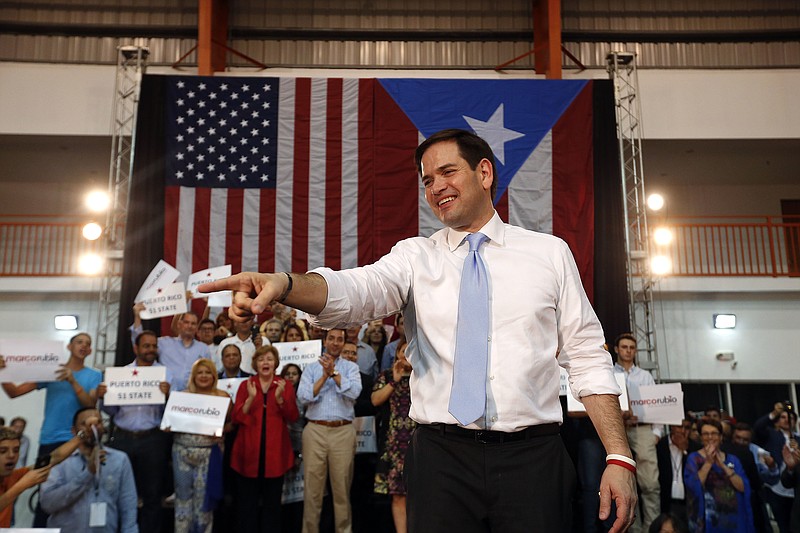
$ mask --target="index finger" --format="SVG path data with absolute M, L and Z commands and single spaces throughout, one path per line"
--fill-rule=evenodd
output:
M 625 531 L 626 527 L 628 524 L 628 507 L 622 498 L 617 498 L 616 503 L 616 518 L 608 533 L 617 533 Z M 602 494 L 601 499 L 602 501 Z

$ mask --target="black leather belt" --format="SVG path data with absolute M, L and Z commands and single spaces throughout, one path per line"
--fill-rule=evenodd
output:
M 132 439 L 137 439 L 142 438 L 151 435 L 161 431 L 158 427 L 140 431 L 132 431 L 126 430 L 117 426 L 114 430 L 114 437 L 124 437 Z
M 559 431 L 559 424 L 552 423 L 530 426 L 522 430 L 515 432 L 507 432 L 487 430 L 477 430 L 469 429 L 454 425 L 435 423 L 437 424 L 419 425 L 418 427 L 430 430 L 436 431 L 441 435 L 445 437 L 454 437 L 473 441 L 484 444 L 498 444 L 521 441 L 544 436 L 558 435 Z

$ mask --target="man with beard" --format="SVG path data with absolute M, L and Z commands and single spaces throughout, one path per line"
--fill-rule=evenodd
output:
M 132 465 L 138 494 L 143 499 L 139 519 L 140 530 L 153 533 L 159 531 L 161 522 L 161 500 L 170 447 L 170 437 L 159 429 L 164 410 L 164 405 L 132 405 L 110 406 L 104 405 L 103 400 L 107 390 L 105 383 L 98 386 L 98 396 L 101 400 L 101 409 L 112 417 L 115 427 L 110 442 L 113 447 L 127 454 Z M 156 361 L 158 354 L 158 338 L 154 332 L 147 330 L 139 334 L 134 345 L 136 359 L 125 368 L 165 366 Z M 170 373 L 168 369 L 166 380 L 160 383 L 160 391 L 168 396 L 170 389 Z

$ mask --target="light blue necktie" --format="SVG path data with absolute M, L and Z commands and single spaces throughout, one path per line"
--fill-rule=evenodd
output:
M 462 274 L 459 297 L 457 331 L 453 379 L 449 405 L 449 412 L 463 425 L 468 425 L 484 415 L 486 400 L 486 382 L 488 359 L 489 312 L 488 283 L 487 270 L 478 249 L 489 238 L 481 233 L 474 233 L 465 237 L 469 244 L 469 251 L 465 259 Z

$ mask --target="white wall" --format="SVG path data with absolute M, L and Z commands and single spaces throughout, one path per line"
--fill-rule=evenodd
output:
M 776 381 L 785 382 L 800 381 L 800 329 L 797 324 L 800 317 L 800 282 L 796 282 L 793 291 L 777 293 L 708 292 L 684 293 L 661 293 L 655 304 L 658 325 L 657 340 L 660 367 L 662 378 L 673 380 L 734 381 Z M 737 317 L 736 329 L 731 330 L 715 330 L 712 325 L 712 316 L 717 313 L 734 313 Z M 731 368 L 732 363 L 718 361 L 714 355 L 721 351 L 731 351 L 735 353 L 736 368 Z
M 800 70 L 795 69 L 765 70 L 640 70 L 639 77 L 645 139 L 672 139 L 800 138 L 800 107 L 796 103 L 800 88 Z M 0 62 L 0 134 L 51 134 L 108 135 L 116 66 L 41 64 Z M 506 74 L 489 71 L 395 71 L 355 70 L 270 69 L 267 75 L 410 77 L 440 77 L 503 78 L 536 77 L 532 72 L 516 71 Z M 581 73 L 565 71 L 564 78 L 607 78 L 605 71 L 589 70 Z M 178 72 L 164 67 L 154 68 L 148 72 Z M 239 75 L 255 75 L 244 71 Z

